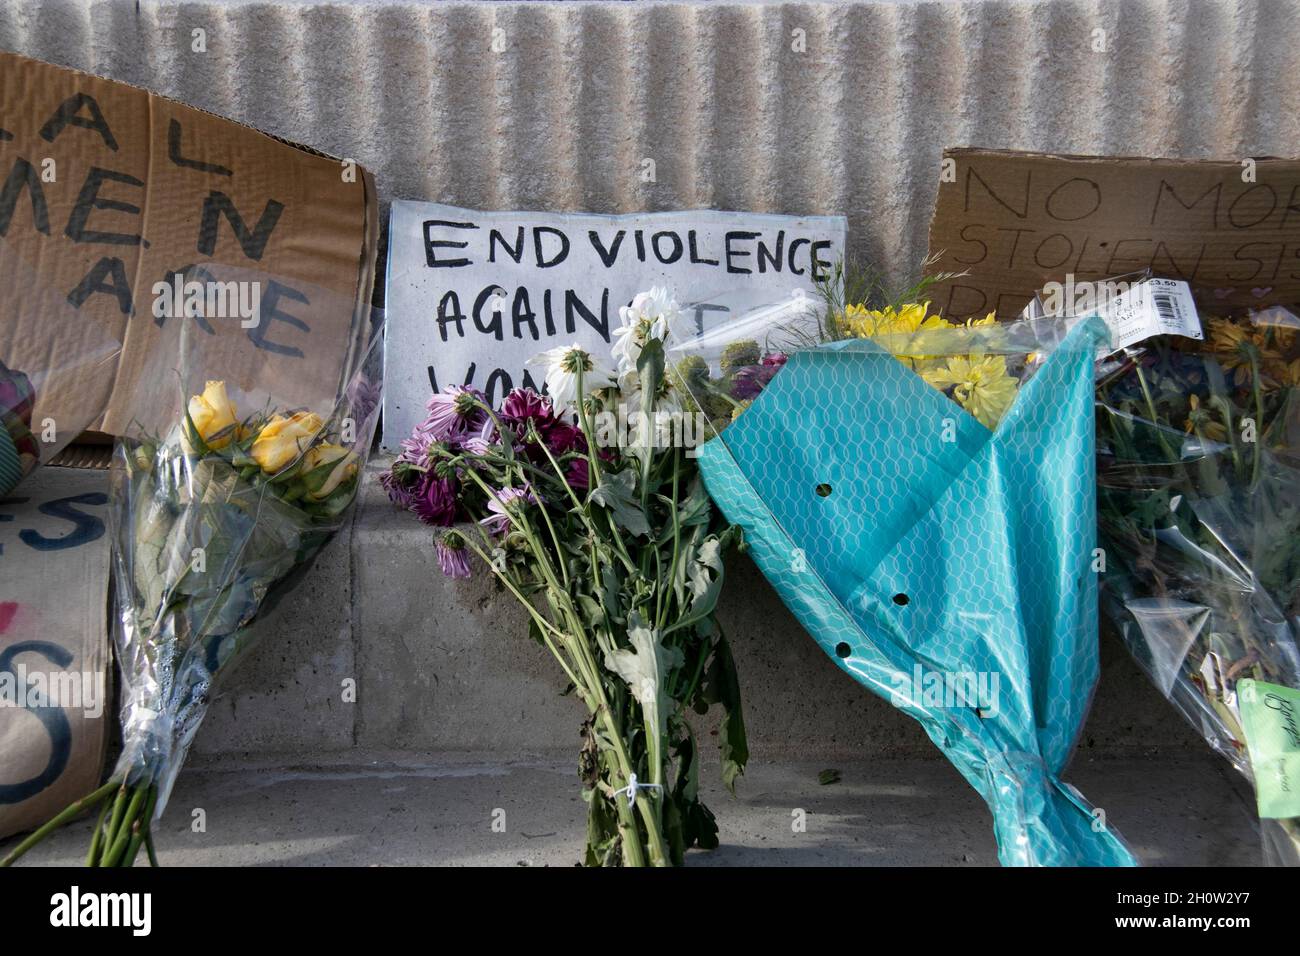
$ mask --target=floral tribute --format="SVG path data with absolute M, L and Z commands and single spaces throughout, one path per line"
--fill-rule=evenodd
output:
M 461 579 L 483 566 L 528 611 L 530 636 L 549 650 L 586 712 L 578 770 L 588 810 L 586 865 L 680 865 L 688 848 L 716 848 L 719 828 L 699 795 L 699 741 L 687 714 L 721 707 L 720 743 L 723 783 L 731 790 L 748 757 L 737 675 L 729 646 L 714 614 L 723 585 L 723 556 L 740 535 L 714 512 L 688 450 L 673 439 L 686 406 L 665 370 L 665 345 L 680 320 L 678 306 L 665 289 L 653 289 L 622 309 L 610 367 L 576 344 L 543 352 L 531 361 L 544 372 L 546 396 L 526 388 L 513 389 L 495 406 L 475 388 L 452 386 L 428 400 L 428 416 L 402 444 L 402 453 L 381 480 L 393 501 L 439 531 L 436 546 L 442 572 Z

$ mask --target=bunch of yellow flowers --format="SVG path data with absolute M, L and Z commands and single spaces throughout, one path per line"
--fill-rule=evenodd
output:
M 1006 356 L 972 352 L 958 355 L 895 355 L 898 359 L 913 368 L 928 384 L 945 392 L 988 428 L 993 429 L 1015 399 L 1019 385 L 1018 379 L 1009 372 Z M 991 326 L 996 322 L 994 312 L 982 319 L 970 320 L 962 325 L 948 321 L 936 313 L 930 314 L 928 301 L 875 310 L 860 304 L 846 306 L 840 325 L 853 338 L 879 339 L 967 327 Z
M 188 417 L 194 431 L 207 449 L 214 452 L 228 451 L 235 465 L 247 468 L 253 463 L 267 476 L 283 479 L 295 474 L 304 480 L 304 495 L 311 500 L 322 501 L 330 497 L 340 485 L 356 477 L 359 465 L 358 455 L 343 446 L 325 439 L 325 421 L 314 412 L 300 411 L 286 415 L 274 414 L 268 418 L 240 421 L 224 381 L 207 381 L 204 392 L 191 398 L 188 407 Z M 187 450 L 193 452 L 193 442 L 186 441 Z

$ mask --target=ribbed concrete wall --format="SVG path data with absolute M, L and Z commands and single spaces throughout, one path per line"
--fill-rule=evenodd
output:
M 186 2 L 111 0 L 0 0 L 0 47 L 133 82 L 332 153 L 357 159 L 375 170 L 384 197 L 430 198 L 481 208 L 536 208 L 611 212 L 705 206 L 797 213 L 846 213 L 852 247 L 898 278 L 912 272 L 923 255 L 942 148 L 966 145 L 1072 152 L 1211 157 L 1300 154 L 1300 0 L 954 0 L 950 2 L 698 3 Z M 206 30 L 207 53 L 191 52 L 194 29 Z M 643 160 L 654 159 L 656 182 L 642 181 Z

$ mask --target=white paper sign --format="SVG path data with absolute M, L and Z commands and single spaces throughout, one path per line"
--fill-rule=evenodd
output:
M 391 211 L 386 301 L 388 315 L 383 447 L 393 451 L 422 419 L 430 392 L 450 384 L 471 384 L 497 402 L 511 387 L 525 385 L 542 390 L 539 370 L 525 368 L 526 360 L 546 349 L 575 342 L 607 356 L 612 333 L 620 324 L 618 309 L 652 285 L 667 285 L 682 305 L 699 303 L 695 317 L 725 309 L 737 312 L 788 296 L 796 289 L 812 290 L 845 255 L 845 217 L 802 217 L 704 210 L 610 216 L 604 215 L 473 211 L 439 204 L 396 200 Z

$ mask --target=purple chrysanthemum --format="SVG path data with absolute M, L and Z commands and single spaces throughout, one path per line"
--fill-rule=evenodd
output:
M 461 440 L 460 445 L 461 450 L 472 455 L 485 455 L 494 446 L 499 443 L 499 437 L 495 423 L 490 418 L 486 418 L 479 429 Z
M 531 419 L 541 424 L 554 419 L 555 415 L 551 400 L 530 388 L 513 388 L 504 398 L 498 415 L 503 421 L 511 424 L 524 423 Z
M 556 414 L 551 400 L 528 388 L 516 388 L 511 391 L 503 401 L 499 414 L 500 420 L 521 438 L 526 437 L 530 425 L 535 429 L 542 441 L 553 455 L 561 455 L 570 451 L 586 449 L 586 443 L 581 431 L 571 422 Z
M 469 559 L 469 552 L 465 545 L 464 540 L 455 532 L 449 532 L 439 536 L 436 545 L 440 569 L 445 576 L 452 578 L 469 578 L 471 574 Z
M 431 397 L 426 405 L 428 415 L 424 423 L 416 429 L 417 434 L 428 441 L 439 441 L 454 445 L 481 429 L 486 413 L 481 404 L 485 399 L 481 392 L 471 387 L 451 385 Z
M 774 376 L 784 365 L 787 359 L 786 353 L 769 353 L 761 359 L 760 365 L 743 367 L 736 372 L 732 380 L 731 396 L 739 400 L 753 400 L 764 390 Z
M 575 457 L 569 464 L 566 470 L 565 479 L 568 486 L 576 491 L 586 491 L 590 485 L 589 461 L 584 457 Z
M 393 468 L 381 474 L 379 481 L 393 503 L 405 509 L 410 509 L 414 502 L 414 489 L 413 484 L 408 482 L 401 470 L 401 465 L 405 463 L 400 460 L 395 462 Z
M 455 523 L 457 514 L 456 485 L 452 479 L 440 477 L 431 473 L 424 475 L 414 492 L 411 508 L 420 520 L 427 524 L 443 527 L 450 527 Z
M 508 487 L 496 490 L 495 495 L 487 500 L 487 508 L 490 514 L 480 520 L 480 524 L 492 534 L 500 534 L 507 530 L 512 520 L 510 513 L 511 508 L 520 506 L 517 502 L 531 503 L 536 500 L 529 488 Z

